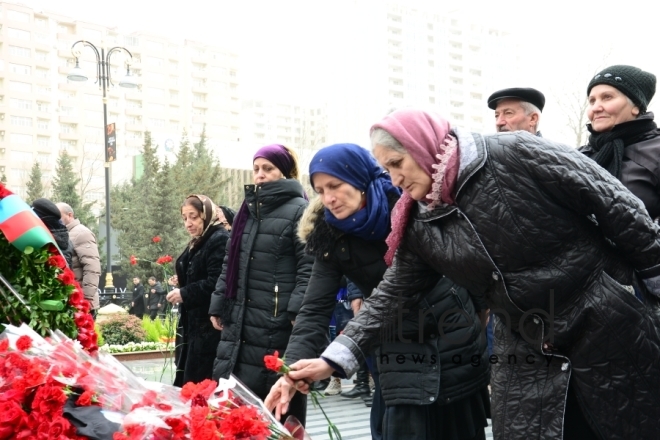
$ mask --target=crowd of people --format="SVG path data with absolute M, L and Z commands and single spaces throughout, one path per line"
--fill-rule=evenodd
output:
M 474 134 L 436 113 L 416 108 L 397 109 L 372 125 L 370 150 L 348 142 L 321 148 L 310 161 L 309 180 L 315 194 L 311 203 L 301 184 L 296 151 L 280 144 L 262 146 L 253 157 L 253 183 L 245 186 L 245 198 L 237 213 L 203 195 L 191 195 L 183 201 L 180 215 L 191 240 L 176 261 L 172 289 L 165 296 L 152 285 L 145 290 L 135 277 L 134 313 L 148 314 L 164 300 L 179 307 L 175 385 L 236 376 L 282 419 L 291 414 L 305 424 L 307 396 L 314 384 L 332 377 L 327 394 L 338 394 L 338 378 L 350 378 L 360 370 L 359 384 L 373 378 L 373 390 L 356 387 L 353 394 L 370 396 L 372 439 L 483 439 L 490 418 L 496 439 L 655 439 L 660 431 L 660 135 L 648 106 L 656 90 L 656 76 L 633 66 L 617 65 L 604 69 L 587 82 L 589 142 L 578 150 L 555 142 L 538 131 L 546 99 L 538 89 L 512 88 L 494 92 L 486 102 L 495 113 L 495 135 Z M 85 288 L 93 286 L 91 273 L 98 275 L 98 252 L 90 256 L 90 237 L 67 208 L 35 201 L 34 209 L 59 235 L 66 228 L 72 241 L 57 238 L 62 251 L 74 250 L 70 263 Z M 283 354 L 293 371 L 282 377 L 264 367 L 264 355 Z M 349 281 L 353 287 L 351 295 L 339 294 Z M 341 334 L 329 336 L 329 328 L 341 325 Z M 339 304 L 355 317 L 336 313 Z M 98 307 L 90 288 L 89 300 Z

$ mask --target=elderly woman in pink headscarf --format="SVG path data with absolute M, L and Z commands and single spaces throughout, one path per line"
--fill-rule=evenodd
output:
M 320 379 L 333 373 L 351 375 L 378 338 L 381 327 L 395 321 L 399 310 L 424 299 L 430 274 L 440 272 L 471 291 L 475 304 L 486 303 L 495 314 L 495 340 L 492 367 L 493 430 L 496 439 L 543 439 L 656 438 L 660 428 L 660 323 L 657 306 L 660 295 L 660 228 L 652 221 L 642 203 L 613 176 L 575 150 L 521 131 L 485 136 L 455 128 L 438 115 L 414 109 L 395 111 L 371 128 L 373 154 L 404 193 L 394 210 L 387 262 L 391 265 L 375 292 L 365 303 L 363 309 L 318 359 L 297 361 L 290 376 L 305 391 L 301 379 Z M 644 291 L 647 301 L 641 303 L 633 293 L 633 285 Z M 445 438 L 431 432 L 427 438 Z

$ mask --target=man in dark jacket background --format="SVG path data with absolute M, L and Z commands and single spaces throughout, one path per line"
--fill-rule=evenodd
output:
M 141 283 L 141 278 L 137 276 L 133 278 L 133 282 L 134 286 L 133 290 L 131 306 L 129 313 L 138 317 L 138 318 L 142 319 L 145 311 L 145 291 L 144 287 Z
M 164 301 L 165 291 L 160 283 L 153 276 L 148 279 L 149 287 L 149 292 L 145 296 L 151 321 L 157 318 L 159 310 L 163 307 Z
M 545 101 L 544 95 L 538 90 L 531 88 L 509 88 L 494 92 L 488 99 L 488 107 L 495 111 L 496 127 L 497 132 L 507 132 L 520 130 L 529 132 L 538 136 L 542 136 L 538 128 L 540 123 L 541 113 L 544 107 Z

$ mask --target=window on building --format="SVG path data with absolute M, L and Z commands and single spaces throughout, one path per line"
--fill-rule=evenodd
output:
M 46 18 L 39 17 L 35 17 L 34 20 L 36 26 L 42 28 L 46 28 L 48 25 L 48 19 Z
M 126 138 L 130 140 L 142 140 L 142 133 L 137 131 L 127 131 L 126 134 Z
M 10 107 L 12 108 L 26 110 L 30 110 L 32 107 L 32 102 L 31 100 L 27 100 L 15 98 L 11 98 L 10 101 Z
M 12 28 L 8 28 L 8 36 L 11 38 L 19 39 L 24 40 L 30 40 L 30 33 L 31 32 L 20 29 Z
M 35 59 L 39 60 L 40 61 L 48 61 L 48 52 L 41 51 L 39 50 L 35 50 Z
M 30 19 L 30 15 L 27 13 L 22 12 L 13 10 L 8 10 L 7 13 L 7 18 L 10 20 L 25 23 L 29 23 Z
M 68 116 L 75 115 L 76 113 L 75 109 L 73 107 L 69 106 L 60 106 L 60 114 L 63 115 Z
M 145 58 L 147 65 L 154 67 L 162 67 L 164 64 L 164 60 L 161 58 L 149 56 Z
M 30 152 L 21 151 L 17 150 L 11 150 L 11 158 L 12 162 L 32 162 L 32 153 Z
M 60 125 L 60 131 L 65 134 L 70 134 L 75 133 L 76 129 L 76 124 L 62 123 Z
M 149 103 L 147 104 L 147 108 L 149 111 L 156 112 L 164 112 L 166 111 L 166 107 L 164 104 L 154 103 Z
M 164 98 L 165 96 L 165 90 L 161 88 L 159 88 L 147 87 L 146 90 L 148 95 L 153 97 Z
M 17 57 L 30 58 L 31 58 L 31 49 L 19 46 L 9 45 L 9 54 Z
M 32 118 L 30 117 L 26 117 L 13 115 L 10 117 L 10 121 L 11 125 L 21 127 L 32 127 Z
M 41 112 L 48 112 L 50 107 L 48 103 L 39 101 L 37 101 L 37 110 Z
M 37 147 L 45 149 L 50 149 L 50 138 L 47 136 L 37 136 Z M 37 161 L 42 164 L 47 164 L 50 160 L 50 155 L 48 154 L 41 154 L 41 153 L 37 155 Z M 45 161 L 39 159 L 41 158 L 43 159 L 42 156 L 46 156 L 47 159 Z
M 97 121 L 103 121 L 103 114 L 101 111 L 89 110 L 85 110 L 85 115 L 88 120 Z
M 76 148 L 77 142 L 78 141 L 72 140 L 60 140 L 60 148 L 67 151 L 70 151 Z
M 154 127 L 159 128 L 164 128 L 166 125 L 166 121 L 163 119 L 155 118 L 151 118 L 149 121 L 152 128 Z
M 164 44 L 161 42 L 154 41 L 150 40 L 147 40 L 146 45 L 148 49 L 156 51 L 160 51 L 164 50 Z
M 91 126 L 85 126 L 85 136 L 94 138 L 96 137 L 100 137 L 103 135 L 103 131 L 101 127 Z
M 23 145 L 32 145 L 33 139 L 32 135 L 16 133 L 11 133 L 10 136 L 10 141 L 12 144 Z M 30 155 L 29 159 L 31 160 L 31 152 Z
M 49 165 L 51 160 L 51 154 L 47 153 L 37 153 L 36 158 L 37 162 L 41 165 Z M 41 147 L 45 147 L 45 148 L 49 147 L 50 138 L 46 137 L 38 137 L 38 145 Z
M 30 93 L 32 89 L 32 87 L 30 83 L 21 82 L 17 81 L 9 81 L 9 89 L 16 92 L 26 93 Z
M 139 38 L 135 36 L 125 36 L 124 39 L 124 44 L 128 46 L 139 46 Z
M 200 103 L 202 102 L 206 102 L 206 94 L 198 93 L 193 93 L 193 101 L 196 102 Z
M 23 181 L 25 179 L 29 179 L 29 170 L 20 168 L 13 168 L 10 170 L 10 174 L 14 180 L 19 180 Z
M 37 84 L 36 87 L 36 93 L 41 94 L 47 94 L 51 93 L 52 90 L 50 86 Z
M 49 79 L 50 75 L 50 71 L 47 69 L 39 68 L 35 68 L 35 76 L 38 78 L 45 79 Z

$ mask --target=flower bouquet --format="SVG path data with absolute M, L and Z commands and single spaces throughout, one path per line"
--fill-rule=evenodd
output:
M 159 440 L 177 440 L 181 439 L 202 440 L 218 439 L 235 440 L 276 440 L 308 438 L 300 426 L 289 425 L 296 436 L 292 436 L 284 426 L 278 423 L 258 398 L 233 377 L 227 380 L 221 379 L 219 384 L 208 379 L 198 384 L 188 383 L 182 388 L 142 380 L 134 375 L 111 355 L 99 352 L 93 357 L 76 342 L 56 330 L 46 340 L 25 324 L 18 328 L 9 324 L 0 336 L 0 439 L 70 439 L 107 438 L 110 434 L 114 440 L 140 439 Z
M 68 267 L 51 234 L 43 223 L 23 200 L 9 191 L 0 182 L 0 323 L 20 324 L 26 323 L 44 337 L 54 330 L 58 330 L 72 338 L 77 338 L 84 348 L 91 352 L 97 350 L 97 335 L 94 329 L 94 321 L 89 313 L 90 307 L 89 303 L 84 297 L 82 290 L 73 273 Z

